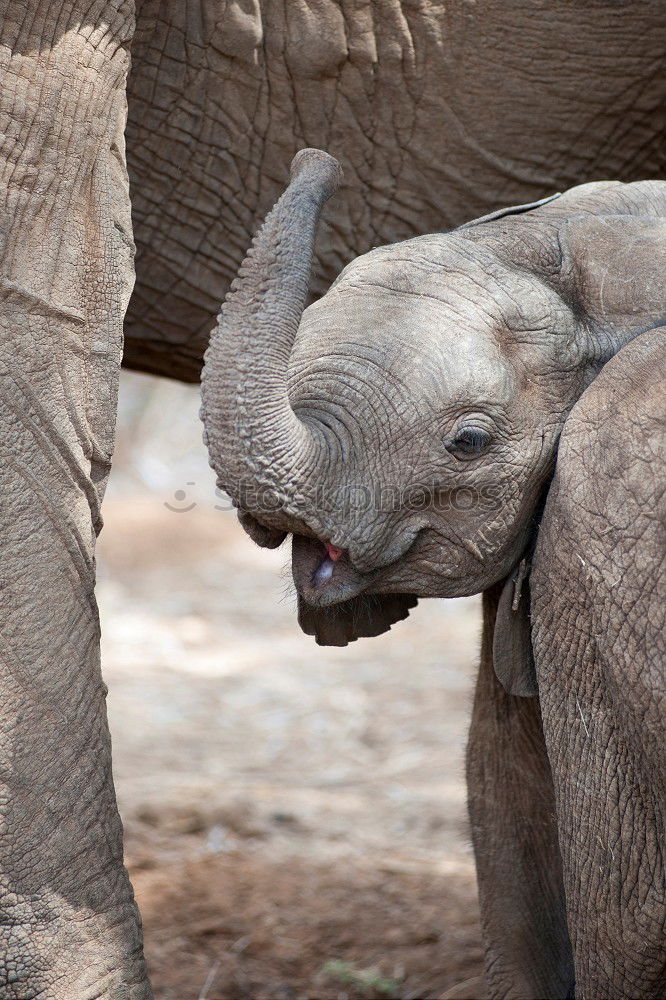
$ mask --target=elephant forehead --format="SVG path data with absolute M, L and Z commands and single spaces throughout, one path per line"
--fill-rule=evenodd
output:
M 360 377 L 367 390 L 403 393 L 414 404 L 436 400 L 486 400 L 501 403 L 509 397 L 515 382 L 511 352 L 506 350 L 502 313 L 493 308 L 493 300 L 476 302 L 469 296 L 450 301 L 424 294 L 399 293 L 368 283 L 361 290 L 341 290 L 322 299 L 306 311 L 294 347 L 291 367 L 292 377 L 318 377 L 335 383 Z
M 420 237 L 390 246 L 379 248 L 354 260 L 343 271 L 330 290 L 316 306 L 344 309 L 339 303 L 351 299 L 353 309 L 357 306 L 360 297 L 377 293 L 373 308 L 382 303 L 386 311 L 393 311 L 404 300 L 407 313 L 418 313 L 419 302 L 430 305 L 430 312 L 442 325 L 451 324 L 454 330 L 463 325 L 470 329 L 490 328 L 498 335 L 539 328 L 550 321 L 557 310 L 557 295 L 534 274 L 498 254 L 486 241 L 455 233 Z

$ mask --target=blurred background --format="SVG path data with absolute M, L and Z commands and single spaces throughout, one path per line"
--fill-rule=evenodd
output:
M 387 997 L 409 998 L 478 997 L 481 964 L 475 884 L 465 814 L 464 753 L 480 627 L 478 600 L 425 601 L 387 634 L 339 649 L 321 649 L 297 628 L 287 545 L 276 551 L 259 550 L 243 533 L 223 497 L 217 494 L 200 435 L 198 388 L 123 372 L 115 464 L 104 506 L 105 525 L 98 549 L 98 597 L 102 619 L 102 665 L 108 687 L 116 788 L 125 828 L 127 861 L 143 916 L 146 952 L 158 1000 L 316 1000 Z

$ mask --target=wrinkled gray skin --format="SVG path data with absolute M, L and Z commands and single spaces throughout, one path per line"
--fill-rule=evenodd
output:
M 0 3 L 0 473 L 0 604 L 0 999 L 9 1000 L 145 1000 L 149 996 L 138 915 L 122 857 L 122 831 L 112 783 L 111 752 L 99 658 L 99 624 L 94 592 L 94 546 L 112 453 L 117 386 L 122 349 L 122 321 L 133 279 L 130 212 L 123 149 L 125 88 L 132 23 L 127 6 L 118 0 L 90 3 L 18 4 L 12 0 Z M 83 23 L 82 10 L 95 19 Z
M 622 905 L 607 918 L 617 955 L 605 982 L 589 956 L 598 942 L 593 913 L 567 900 L 574 955 L 568 939 L 555 813 L 566 841 L 564 885 L 569 890 L 582 864 L 594 870 L 589 842 L 596 820 L 592 814 L 578 855 L 570 821 L 581 818 L 570 795 L 576 771 L 555 761 L 555 799 L 537 703 L 515 696 L 537 693 L 529 639 L 529 569 L 541 508 L 567 414 L 621 347 L 663 323 L 666 316 L 666 182 L 599 183 L 580 186 L 537 208 L 505 213 L 444 235 L 427 236 L 372 251 L 347 266 L 327 294 L 304 311 L 314 236 L 320 209 L 340 183 L 339 165 L 322 151 L 304 150 L 294 159 L 291 184 L 261 228 L 223 307 L 206 356 L 202 393 L 206 439 L 219 484 L 231 494 L 253 539 L 271 547 L 293 533 L 292 562 L 302 626 L 322 643 L 340 644 L 383 631 L 407 613 L 417 597 L 450 597 L 485 591 L 484 649 L 468 757 L 471 819 L 478 866 L 490 996 L 563 997 L 573 995 L 574 969 L 580 997 L 654 997 L 654 966 L 629 977 L 632 942 L 621 937 Z M 652 857 L 622 890 L 628 903 L 651 892 Z M 622 730 L 602 756 L 608 781 L 628 751 Z M 557 657 L 557 617 L 540 635 Z M 650 810 L 636 782 L 625 807 Z M 548 739 L 557 738 L 556 706 L 546 720 Z M 640 685 L 639 655 L 626 681 Z M 654 935 L 654 906 L 644 920 Z M 573 478 L 584 476 L 582 463 L 574 464 Z M 413 503 L 415 485 L 426 502 Z M 377 501 L 390 493 L 393 505 Z
M 663 376 L 666 357 L 666 327 L 641 335 L 612 359 L 570 414 L 562 436 L 557 467 L 540 532 L 532 578 L 533 639 L 546 743 L 552 767 L 569 925 L 576 958 L 577 987 L 582 997 L 666 997 L 666 741 L 664 736 L 666 643 L 665 496 L 666 419 Z
M 132 49 L 127 140 L 137 258 L 137 283 L 127 317 L 125 359 L 130 366 L 196 381 L 214 318 L 258 226 L 281 192 L 293 155 L 306 146 L 328 149 L 342 162 L 346 182 L 333 213 L 322 224 L 312 289 L 320 295 L 350 259 L 376 246 L 455 226 L 504 206 L 534 200 L 583 182 L 607 178 L 629 181 L 664 176 L 666 169 L 666 18 L 661 0 L 504 0 L 401 0 L 288 0 L 203 0 L 191 6 L 179 0 L 140 0 Z
M 359 4 L 142 0 L 135 9 L 131 0 L 0 0 L 0 336 L 3 503 L 2 507 L 0 709 L 3 769 L 0 792 L 0 997 L 4 1000 L 137 999 L 149 996 L 138 918 L 122 859 L 121 829 L 114 800 L 94 596 L 94 545 L 111 457 L 123 318 L 135 274 L 123 130 L 126 116 L 137 254 L 137 285 L 127 321 L 126 364 L 188 380 L 197 380 L 210 326 L 257 223 L 278 194 L 294 151 L 308 144 L 333 148 L 344 162 L 348 181 L 324 232 L 313 287 L 321 293 L 343 264 L 371 246 L 462 223 L 475 215 L 601 176 L 630 180 L 662 173 L 665 96 L 663 6 L 660 1 L 526 4 L 446 2 Z M 372 619 L 357 608 L 357 626 L 369 631 Z M 394 596 L 391 617 L 403 613 L 404 595 Z

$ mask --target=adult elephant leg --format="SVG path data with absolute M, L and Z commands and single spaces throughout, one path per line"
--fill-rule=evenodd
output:
M 493 667 L 493 637 L 500 586 L 484 593 L 482 655 L 476 689 L 467 756 L 468 801 L 477 871 L 482 928 L 485 946 L 487 993 L 494 1000 L 507 997 L 529 1000 L 573 997 L 573 966 L 566 922 L 552 780 L 545 748 L 538 699 L 509 696 L 497 680 Z
M 122 856 L 122 832 L 114 795 L 104 689 L 100 673 L 98 616 L 94 595 L 94 544 L 101 522 L 99 510 L 111 460 L 124 313 L 133 280 L 133 254 L 123 142 L 127 48 L 132 30 L 131 6 L 121 0 L 27 2 L 0 0 L 0 242 L 0 803 L 0 997 L 4 1000 L 146 1000 L 150 995 L 142 954 L 140 923 Z
M 607 364 L 568 418 L 560 444 L 557 469 L 544 515 L 533 570 L 533 636 L 545 731 L 555 788 L 569 923 L 575 958 L 577 991 L 587 1000 L 653 1000 L 666 994 L 666 762 L 664 665 L 666 661 L 666 579 L 664 575 L 663 482 L 664 422 L 663 385 L 655 374 L 664 370 L 666 327 L 639 335 Z

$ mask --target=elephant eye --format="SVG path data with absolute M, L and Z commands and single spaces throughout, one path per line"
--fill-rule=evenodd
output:
M 447 450 L 451 453 L 461 458 L 474 457 L 486 449 L 491 442 L 491 435 L 487 430 L 476 427 L 464 427 L 456 432 L 455 436 L 447 446 Z

